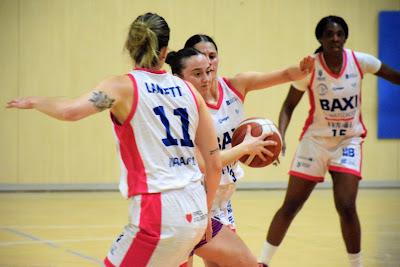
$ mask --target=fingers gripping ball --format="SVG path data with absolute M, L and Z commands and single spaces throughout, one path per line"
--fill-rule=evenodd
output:
M 277 128 L 274 123 L 270 120 L 264 118 L 255 118 L 250 118 L 243 120 L 235 130 L 232 137 L 232 147 L 242 143 L 246 135 L 248 125 L 252 126 L 251 127 L 251 135 L 255 137 L 262 135 L 262 134 L 272 132 L 272 135 L 266 137 L 264 140 L 274 140 L 277 144 L 276 146 L 272 145 L 265 146 L 266 149 L 273 153 L 273 156 L 271 157 L 265 154 L 264 155 L 266 159 L 265 161 L 258 156 L 257 155 L 253 157 L 249 155 L 242 156 L 239 160 L 246 165 L 250 167 L 258 168 L 267 166 L 276 161 L 280 154 L 282 147 L 282 140 L 279 132 Z

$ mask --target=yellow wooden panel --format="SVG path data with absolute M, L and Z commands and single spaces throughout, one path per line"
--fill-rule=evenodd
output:
M 399 0 L 353 0 L 298 1 L 294 0 L 230 0 L 208 1 L 160 0 L 155 1 L 123 0 L 68 0 L 25 0 L 21 1 L 1 1 L 1 19 L 2 35 L 0 63 L 8 68 L 0 73 L 3 103 L 8 99 L 17 95 L 77 96 L 91 89 L 101 80 L 112 75 L 124 73 L 129 70 L 131 62 L 123 46 L 129 26 L 133 19 L 147 11 L 156 12 L 165 17 L 171 28 L 171 49 L 180 49 L 188 37 L 197 33 L 206 33 L 215 38 L 220 50 L 220 74 L 226 76 L 249 70 L 269 71 L 295 64 L 305 55 L 314 51 L 319 46 L 314 36 L 314 28 L 319 19 L 330 14 L 342 15 L 349 24 L 350 34 L 347 47 L 373 54 L 377 54 L 377 19 L 379 10 L 400 10 Z M 0 115 L 4 128 L 1 138 L 0 166 L 2 181 L 20 183 L 100 183 L 117 181 L 118 169 L 110 121 L 106 113 L 75 123 L 57 122 L 35 112 L 0 110 Z M 400 180 L 400 142 L 396 140 L 376 140 L 376 79 L 371 75 L 364 80 L 363 97 L 363 118 L 369 130 L 369 136 L 364 146 L 364 175 L 367 180 Z M 270 167 L 260 170 L 247 170 L 247 181 L 283 181 L 288 178 L 286 174 L 308 111 L 308 101 L 305 96 L 294 115 L 287 135 L 288 151 L 279 168 Z M 283 85 L 263 91 L 249 94 L 246 100 L 246 115 L 251 116 L 264 116 L 276 121 L 282 103 L 288 91 L 288 85 Z M 384 166 L 383 171 L 379 171 L 377 166 Z
M 18 96 L 18 59 L 19 55 L 18 30 L 18 2 L 10 0 L 8 1 L 0 1 L 0 19 L 1 17 L 0 30 L 1 33 L 0 38 L 0 64 L 1 68 L 0 75 L 0 86 L 1 90 L 0 99 L 1 106 L 0 111 L 1 130 L 0 141 L 0 180 L 4 183 L 15 183 L 18 179 L 18 134 L 19 130 L 18 123 L 19 117 L 17 112 L 11 112 L 4 109 L 5 103 L 11 98 Z

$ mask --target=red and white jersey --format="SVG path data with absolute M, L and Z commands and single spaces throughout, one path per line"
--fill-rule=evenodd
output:
M 134 195 L 148 193 L 157 193 L 172 189 L 182 188 L 192 182 L 200 180 L 202 176 L 195 159 L 195 149 L 194 140 L 199 118 L 198 105 L 196 98 L 188 84 L 179 78 L 163 71 L 156 72 L 145 69 L 135 69 L 128 74 L 133 84 L 134 99 L 129 116 L 121 126 L 111 113 L 121 164 L 121 174 L 119 188 L 123 196 L 128 198 Z
M 230 149 L 232 147 L 231 142 L 232 136 L 235 129 L 244 118 L 244 112 L 243 105 L 244 97 L 231 85 L 227 79 L 220 77 L 218 79 L 218 84 L 219 96 L 218 103 L 214 105 L 207 103 L 207 105 L 212 116 L 217 135 L 220 150 Z M 244 174 L 243 170 L 237 161 L 236 162 L 223 167 L 220 183 L 222 185 L 234 182 L 241 178 Z
M 327 66 L 321 53 L 315 55 L 315 68 L 311 75 L 300 81 L 293 84 L 294 87 L 303 91 L 308 89 L 310 105 L 309 115 L 307 119 L 300 139 L 307 136 L 318 136 L 327 137 L 344 136 L 349 137 L 358 136 L 365 137 L 367 132 L 362 120 L 361 111 L 361 84 L 364 73 L 374 73 L 380 69 L 381 62 L 373 56 L 345 49 L 343 51 L 343 61 L 342 68 L 339 74 L 332 73 Z

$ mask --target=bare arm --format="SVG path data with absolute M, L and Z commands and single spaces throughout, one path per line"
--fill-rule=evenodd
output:
M 204 102 L 200 94 L 199 94 L 194 90 L 197 96 L 197 100 L 199 105 L 199 123 L 195 141 L 201 156 L 202 160 L 204 163 L 204 169 L 205 177 L 204 179 L 206 187 L 207 195 L 207 207 L 210 212 L 215 196 L 216 192 L 220 182 L 221 168 L 221 161 L 219 149 L 215 130 L 212 119 Z
M 282 149 L 282 153 L 284 156 L 286 147 L 285 140 L 285 134 L 288 126 L 291 119 L 292 114 L 294 110 L 303 96 L 304 92 L 296 89 L 295 87 L 291 86 L 287 96 L 282 106 L 279 116 L 279 125 L 278 127 L 281 134 L 283 143 Z
M 8 102 L 6 106 L 7 108 L 28 109 L 34 109 L 56 119 L 67 121 L 76 121 L 107 109 L 110 109 L 122 117 L 122 109 L 121 104 L 127 99 L 132 100 L 133 94 L 130 99 L 127 95 L 132 91 L 131 86 L 127 79 L 130 79 L 125 76 L 117 76 L 104 81 L 97 85 L 95 89 L 79 97 L 73 99 L 52 97 L 42 97 L 36 96 L 17 98 Z
M 220 150 L 220 154 L 222 166 L 226 166 L 239 160 L 242 156 L 247 155 L 258 155 L 261 159 L 266 160 L 265 155 L 272 157 L 273 153 L 265 148 L 265 146 L 272 146 L 276 145 L 276 141 L 267 140 L 263 140 L 268 136 L 272 135 L 272 132 L 263 134 L 259 136 L 255 137 L 251 135 L 251 127 L 249 126 L 245 137 L 243 142 L 229 149 Z M 201 154 L 197 151 L 196 155 L 200 170 L 204 173 L 205 168 L 205 164 Z
M 393 69 L 389 67 L 389 66 L 382 63 L 381 68 L 374 74 L 389 81 L 395 84 L 400 85 L 400 72 Z
M 234 87 L 243 95 L 250 91 L 262 89 L 274 86 L 280 84 L 292 81 L 303 79 L 309 73 L 313 70 L 314 66 L 314 57 L 309 56 L 302 59 L 298 66 L 294 66 L 281 70 L 267 73 L 255 72 L 247 72 L 241 73 L 230 79 L 229 80 Z

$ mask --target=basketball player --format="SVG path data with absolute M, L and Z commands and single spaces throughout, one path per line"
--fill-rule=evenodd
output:
M 93 91 L 75 99 L 63 99 L 39 97 L 18 98 L 7 102 L 7 108 L 35 109 L 57 119 L 71 121 L 79 120 L 109 108 L 114 128 L 122 169 L 119 188 L 123 196 L 130 199 L 130 220 L 112 246 L 104 262 L 105 266 L 164 266 L 175 267 L 185 261 L 196 244 L 200 241 L 211 218 L 208 216 L 220 178 L 221 164 L 215 131 L 211 118 L 202 98 L 192 86 L 179 78 L 160 70 L 166 58 L 170 30 L 165 20 L 157 14 L 147 13 L 135 19 L 131 25 L 125 46 L 134 62 L 135 68 L 126 75 L 117 76 L 100 82 Z M 200 181 L 202 176 L 195 158 L 196 146 L 205 160 L 205 177 L 206 193 Z M 210 239 L 211 229 L 209 225 L 206 238 Z
M 275 141 L 263 141 L 267 135 L 263 135 L 256 138 L 251 136 L 249 128 L 244 142 L 240 145 L 232 148 L 231 139 L 233 131 L 244 118 L 243 102 L 247 92 L 264 88 L 286 82 L 303 78 L 313 67 L 314 60 L 310 57 L 302 60 L 300 67 L 291 67 L 284 70 L 268 73 L 251 72 L 241 73 L 232 78 L 217 78 L 218 58 L 217 45 L 208 35 L 194 35 L 187 40 L 185 48 L 194 48 L 206 55 L 210 62 L 211 82 L 207 87 L 205 82 L 197 88 L 205 100 L 213 118 L 217 133 L 223 167 L 221 181 L 213 207 L 214 219 L 220 222 L 230 228 L 235 229 L 234 219 L 230 199 L 236 187 L 236 183 L 243 175 L 243 171 L 238 163 L 238 159 L 244 155 L 249 155 L 253 157 L 257 155 L 264 159 L 263 153 L 272 157 L 272 153 L 264 148 L 265 145 L 275 144 Z M 195 250 L 196 254 L 204 259 L 206 266 L 256 266 L 254 258 L 247 247 L 232 244 L 225 240 L 222 234 L 218 234 L 211 242 Z M 196 83 L 196 68 L 198 63 L 194 62 L 193 68 L 189 68 L 189 60 L 183 61 L 181 56 L 180 60 L 170 61 L 172 71 L 183 78 Z M 240 249 L 241 253 L 236 253 L 236 249 Z M 233 265 L 228 264 L 228 259 Z
M 267 266 L 270 262 L 273 255 L 282 241 L 292 221 L 310 195 L 317 183 L 322 182 L 327 171 L 331 174 L 333 183 L 334 201 L 339 216 L 342 233 L 348 255 L 350 267 L 362 267 L 360 242 L 361 236 L 360 224 L 356 209 L 356 200 L 359 182 L 361 178 L 362 144 L 367 132 L 361 117 L 361 84 L 363 76 L 368 73 L 372 73 L 396 84 L 400 84 L 400 73 L 390 68 L 373 56 L 366 54 L 345 49 L 344 45 L 348 37 L 348 27 L 343 18 L 335 16 L 329 16 L 321 19 L 315 28 L 315 35 L 321 45 L 315 54 L 315 70 L 303 80 L 293 83 L 281 110 L 279 120 L 279 129 L 282 134 L 283 140 L 293 111 L 306 91 L 308 92 L 311 106 L 291 168 L 289 172 L 290 176 L 285 199 L 282 205 L 275 215 L 268 230 L 267 239 L 261 252 L 260 261 L 260 266 Z

